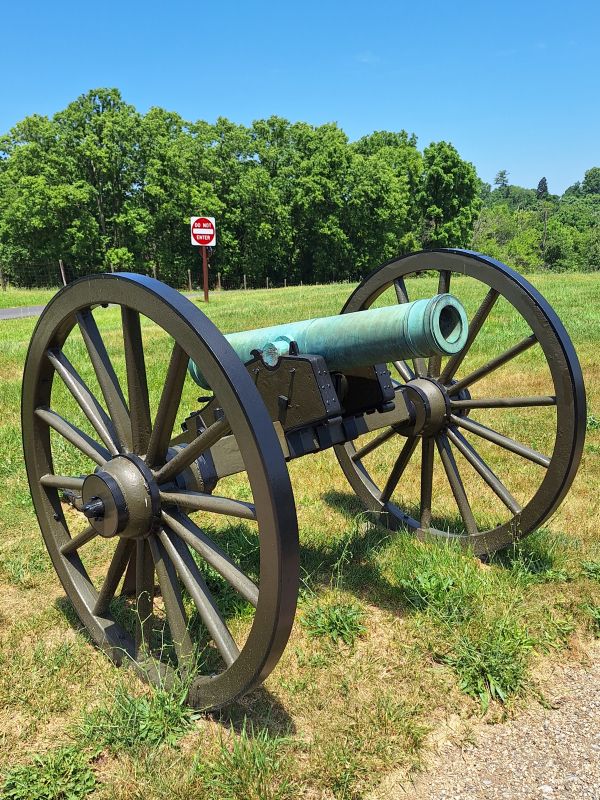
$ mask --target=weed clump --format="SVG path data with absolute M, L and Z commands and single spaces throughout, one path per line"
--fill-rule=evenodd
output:
M 515 542 L 509 547 L 492 557 L 491 563 L 506 568 L 510 573 L 511 577 L 524 586 L 536 583 L 568 581 L 570 577 L 567 570 L 566 555 L 571 543 L 563 536 L 553 534 L 543 529 L 534 532 L 525 538 Z
M 530 653 L 534 643 L 525 630 L 510 615 L 481 621 L 471 627 L 460 631 L 450 652 L 442 660 L 451 666 L 459 678 L 461 690 L 480 701 L 483 711 L 487 710 L 491 699 L 504 703 L 512 695 L 519 693 L 525 687 Z
M 585 577 L 595 580 L 600 581 L 600 561 L 583 561 L 582 564 L 582 570 Z
M 290 781 L 282 777 L 286 756 L 284 748 L 288 741 L 285 737 L 272 737 L 266 729 L 255 730 L 254 726 L 244 718 L 241 730 L 236 734 L 232 727 L 230 741 L 220 740 L 217 754 L 208 760 L 205 755 L 198 756 L 193 769 L 202 786 L 214 797 L 218 797 L 224 800 L 285 800 L 293 796 Z
M 414 622 L 435 660 L 449 666 L 457 676 L 461 690 L 479 701 L 484 712 L 492 700 L 503 703 L 524 689 L 526 682 L 530 655 L 534 642 L 525 629 L 519 612 L 523 581 L 515 577 L 509 560 L 505 572 L 493 567 L 484 570 L 471 556 L 454 543 L 434 543 L 425 545 L 404 538 L 390 559 L 390 570 L 406 604 L 416 612 Z
M 79 800 L 92 792 L 96 787 L 96 779 L 90 767 L 88 757 L 81 749 L 72 746 L 56 749 L 44 755 L 35 756 L 30 764 L 13 767 L 5 776 L 1 797 L 5 800 Z
M 93 745 L 108 748 L 112 753 L 117 753 L 121 750 L 134 750 L 144 747 L 151 747 L 163 744 L 174 745 L 186 733 L 196 716 L 187 703 L 187 687 L 181 683 L 173 688 L 154 688 L 149 695 L 132 696 L 122 684 L 117 686 L 113 700 L 109 705 L 100 706 L 86 713 L 81 723 L 80 731 L 85 741 Z
M 443 623 L 454 625 L 472 615 L 477 599 L 481 592 L 481 575 L 474 561 L 463 553 L 456 545 L 451 544 L 427 548 L 413 544 L 403 550 L 394 564 L 395 578 L 406 603 L 414 609 L 426 612 Z
M 600 430 L 600 417 L 594 414 L 589 414 L 587 418 L 586 427 L 587 431 L 593 431 Z
M 363 622 L 365 614 L 363 608 L 356 603 L 347 604 L 342 602 L 317 603 L 305 611 L 301 617 L 301 623 L 309 635 L 314 638 L 322 637 L 330 639 L 337 643 L 341 641 L 348 646 L 353 646 L 357 637 L 366 630 Z
M 592 604 L 584 604 L 583 609 L 588 615 L 591 619 L 592 625 L 593 630 L 596 637 L 600 637 L 600 606 Z

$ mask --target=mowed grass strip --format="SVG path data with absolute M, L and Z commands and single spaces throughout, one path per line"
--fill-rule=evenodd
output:
M 131 671 L 116 669 L 91 643 L 73 613 L 43 548 L 29 496 L 20 444 L 20 379 L 34 320 L 0 322 L 0 588 L 0 785 L 17 797 L 23 782 L 29 780 L 30 796 L 48 781 L 69 780 L 73 797 L 115 798 L 362 797 L 391 770 L 415 768 L 429 736 L 450 713 L 465 721 L 485 711 L 491 721 L 518 707 L 537 692 L 533 677 L 538 660 L 569 657 L 569 643 L 600 632 L 600 542 L 597 529 L 600 440 L 600 365 L 596 350 L 600 328 L 600 293 L 596 276 L 533 276 L 532 281 L 551 302 L 572 336 L 585 372 L 590 414 L 582 468 L 567 499 L 544 529 L 484 564 L 451 546 L 418 544 L 406 534 L 392 534 L 361 510 L 330 451 L 289 464 L 300 522 L 302 586 L 297 622 L 281 662 L 265 686 L 221 714 L 193 719 L 181 704 L 181 694 L 161 694 L 142 685 Z M 342 285 L 213 294 L 209 306 L 199 305 L 224 332 L 338 312 L 353 287 Z M 516 393 L 525 379 L 543 391 L 548 378 L 532 350 L 496 374 L 493 386 L 482 386 L 481 394 Z M 503 426 L 501 431 L 541 448 L 548 444 L 548 409 L 543 414 L 476 416 Z M 523 324 L 504 307 L 478 344 L 481 361 L 520 338 Z M 164 377 L 165 339 L 147 325 L 143 332 L 150 351 L 151 403 L 155 409 Z M 512 469 L 524 494 L 535 480 L 537 466 L 521 468 L 510 454 L 490 448 L 483 454 L 508 484 Z M 256 542 L 249 527 L 236 525 L 214 533 L 252 564 Z M 119 375 L 124 374 L 117 309 L 106 309 L 104 331 Z M 451 525 L 456 513 L 443 473 L 435 472 L 435 494 Z M 491 501 L 460 461 L 469 497 L 483 514 Z M 414 504 L 418 457 L 398 488 L 397 501 Z M 226 612 L 232 626 L 244 630 L 248 610 L 233 599 Z M 479 298 L 453 277 L 456 291 L 471 313 Z M 383 448 L 372 470 L 389 471 L 395 451 Z M 108 553 L 102 541 L 91 554 L 99 579 Z M 424 277 L 416 287 L 422 296 L 435 293 L 436 283 Z M 231 477 L 232 493 L 244 500 L 245 482 Z M 185 395 L 192 411 L 198 391 L 190 385 Z M 72 342 L 72 358 L 86 356 L 80 342 Z M 73 453 L 66 447 L 58 457 L 73 467 Z M 94 386 L 90 365 L 81 373 Z M 38 295 L 23 298 L 28 306 L 39 302 Z M 74 411 L 65 392 L 56 396 Z

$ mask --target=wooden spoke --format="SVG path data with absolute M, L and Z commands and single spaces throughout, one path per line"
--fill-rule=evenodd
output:
M 466 530 L 469 535 L 475 535 L 478 531 L 476 523 L 468 500 L 463 485 L 447 436 L 444 433 L 436 437 L 436 443 L 442 463 Z
M 112 455 L 117 455 L 119 451 L 117 434 L 111 420 L 68 359 L 60 350 L 56 349 L 47 350 L 47 356 L 51 363 L 93 427 L 96 431 Z
M 50 474 L 45 474 L 40 479 L 40 483 L 47 488 L 68 489 L 79 491 L 83 488 L 84 478 L 82 477 L 72 477 Z
M 482 379 L 537 343 L 536 334 L 531 334 L 520 342 L 472 372 L 452 385 L 448 389 L 448 394 L 452 396 L 456 394 L 465 388 Z
M 490 289 L 476 312 L 469 325 L 468 335 L 464 346 L 461 351 L 450 358 L 447 362 L 440 376 L 440 382 L 447 384 L 453 377 L 461 364 L 482 327 L 500 294 L 494 289 Z
M 180 667 L 189 665 L 193 659 L 194 649 L 190 635 L 187 617 L 184 606 L 181 591 L 174 566 L 158 538 L 152 534 L 147 540 L 154 563 L 173 643 Z
M 448 270 L 441 270 L 440 272 L 438 284 L 438 294 L 445 294 L 450 292 L 450 286 L 451 272 Z M 435 354 L 429 358 L 428 367 L 428 375 L 432 377 L 436 377 L 439 375 L 441 368 L 441 354 Z
M 420 492 L 420 527 L 427 530 L 431 525 L 432 513 L 432 504 L 433 470 L 435 449 L 433 439 L 429 437 L 422 439 L 421 481 Z
M 203 431 L 189 444 L 184 447 L 171 459 L 158 470 L 155 477 L 158 483 L 164 483 L 170 480 L 185 469 L 203 453 L 211 447 L 220 439 L 228 433 L 230 429 L 228 422 L 223 418 L 215 422 Z
M 90 526 L 78 534 L 69 541 L 60 547 L 60 551 L 62 555 L 68 555 L 73 552 L 74 552 L 97 536 L 97 532 Z
M 450 440 L 469 463 L 470 463 L 480 476 L 513 514 L 519 514 L 522 508 L 506 487 L 489 467 L 478 453 L 460 432 L 458 429 L 448 428 L 447 435 Z
M 128 390 L 129 407 L 131 420 L 132 442 L 134 451 L 139 454 L 146 453 L 152 429 L 149 401 L 149 395 L 139 313 L 123 305 L 121 311 Z
M 154 562 L 148 541 L 144 539 L 138 539 L 136 543 L 135 574 L 136 596 L 136 652 L 139 653 L 141 649 L 150 650 L 153 618 L 154 574 Z
M 378 434 L 364 446 L 351 455 L 352 461 L 356 461 L 360 460 L 376 449 L 395 435 L 397 435 L 397 432 L 392 426 Z
M 239 650 L 221 614 L 219 609 L 186 545 L 174 535 L 163 529 L 159 534 L 161 542 L 174 565 L 183 583 L 193 600 L 203 621 L 227 666 L 231 665 L 239 657 Z
M 165 524 L 180 538 L 193 549 L 224 578 L 243 597 L 255 607 L 257 606 L 259 592 L 258 588 L 232 560 L 229 556 L 192 521 L 184 515 L 176 513 L 170 514 L 163 510 L 162 517 Z
M 465 400 L 452 400 L 450 404 L 453 409 L 495 408 L 520 408 L 529 407 L 552 406 L 556 405 L 556 396 L 531 396 L 529 397 L 510 397 L 482 398 L 478 399 L 472 398 Z
M 381 493 L 380 501 L 384 504 L 388 502 L 400 479 L 416 447 L 418 441 L 417 437 L 409 437 L 406 441 L 394 465 L 386 483 Z
M 406 361 L 401 360 L 392 362 L 394 367 L 402 379 L 407 383 L 414 379 L 415 375 L 406 362 Z
M 190 491 L 182 491 L 178 492 L 159 492 L 162 503 L 169 503 L 193 511 L 202 511 L 226 515 L 256 521 L 256 511 L 253 504 L 205 493 Z
M 133 550 L 134 544 L 132 540 L 120 538 L 118 542 L 110 564 L 107 573 L 105 580 L 101 588 L 92 613 L 95 615 L 100 616 L 106 613 L 109 607 L 111 601 L 115 595 L 119 582 L 124 573 Z
M 86 309 L 77 314 L 77 319 L 82 336 L 84 340 L 102 392 L 105 400 L 107 409 L 123 448 L 130 450 L 132 445 L 131 436 L 131 427 L 128 410 L 119 381 L 115 372 L 93 315 L 90 309 Z
M 150 467 L 164 463 L 180 402 L 188 365 L 189 358 L 179 344 L 175 343 L 172 352 L 162 393 L 148 446 L 146 461 Z
M 540 453 L 475 421 L 469 418 L 451 415 L 451 420 L 454 425 L 461 427 L 482 438 L 535 463 L 546 468 L 549 467 L 551 459 Z
M 396 295 L 397 301 L 400 304 L 408 303 L 409 299 L 404 279 L 402 276 L 394 280 L 394 287 Z
M 110 452 L 100 445 L 85 433 L 67 421 L 56 412 L 46 407 L 41 407 L 36 409 L 35 414 L 58 433 L 65 439 L 100 466 L 104 465 L 111 457 Z

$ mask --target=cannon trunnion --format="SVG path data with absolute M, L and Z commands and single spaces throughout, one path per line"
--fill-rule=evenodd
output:
M 190 704 L 206 709 L 221 707 L 266 679 L 282 654 L 293 624 L 299 585 L 298 525 L 286 462 L 331 447 L 354 492 L 382 524 L 411 531 L 421 539 L 453 539 L 480 556 L 491 553 L 536 529 L 552 514 L 571 486 L 581 456 L 586 421 L 585 392 L 577 356 L 563 326 L 544 298 L 522 277 L 497 261 L 462 250 L 439 250 L 408 255 L 376 269 L 352 293 L 340 315 L 223 335 L 191 301 L 153 279 L 129 274 L 92 275 L 66 287 L 48 304 L 32 336 L 23 377 L 22 418 L 25 461 L 32 497 L 45 543 L 67 594 L 94 640 L 117 662 L 130 663 L 147 680 L 161 684 L 178 672 L 188 675 Z M 435 296 L 415 299 L 422 274 L 435 277 Z M 231 538 L 240 529 L 245 548 Z

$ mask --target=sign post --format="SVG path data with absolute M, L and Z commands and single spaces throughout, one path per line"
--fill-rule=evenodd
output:
M 203 274 L 203 282 L 204 298 L 205 302 L 209 302 L 208 285 L 208 270 L 207 247 L 214 247 L 216 243 L 216 232 L 215 219 L 211 217 L 197 217 L 191 216 L 190 221 L 191 241 L 192 245 L 201 247 L 202 254 Z

